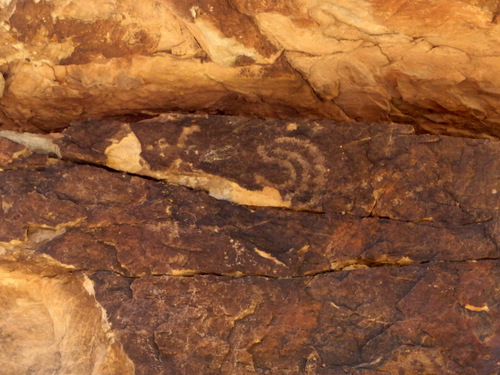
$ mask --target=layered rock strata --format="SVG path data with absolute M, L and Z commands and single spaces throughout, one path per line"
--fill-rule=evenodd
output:
M 414 134 L 411 127 L 402 125 L 338 124 L 327 121 L 265 121 L 231 117 L 166 115 L 138 122 L 102 121 L 74 124 L 60 134 L 40 136 L 2 131 L 0 141 L 0 259 L 2 311 L 9 321 L 0 327 L 0 335 L 9 338 L 0 356 L 0 364 L 12 374 L 30 370 L 34 373 L 69 373 L 76 367 L 78 373 L 199 374 L 349 374 L 394 373 L 489 374 L 496 372 L 500 358 L 499 259 L 500 145 L 497 141 Z M 29 358 L 44 358 L 44 367 L 35 367 Z
M 5 0 L 0 3 L 0 120 L 4 128 L 38 131 L 52 131 L 64 128 L 71 121 L 124 115 L 151 116 L 160 112 L 173 111 L 239 115 L 263 118 L 329 118 L 339 121 L 361 121 L 392 122 L 413 124 L 420 131 L 480 137 L 498 137 L 500 133 L 499 93 L 500 79 L 498 5 L 496 1 L 430 0 L 411 1 L 347 0 L 338 1 L 322 0 L 267 1 L 241 0 L 194 1 L 161 1 Z

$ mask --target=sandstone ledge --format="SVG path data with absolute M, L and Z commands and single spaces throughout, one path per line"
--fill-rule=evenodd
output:
M 499 138 L 499 94 L 500 82 L 498 5 L 493 1 L 432 0 L 410 1 L 347 0 L 337 1 L 253 1 L 248 0 L 186 1 L 65 1 L 5 0 L 0 11 L 0 120 L 3 128 L 48 131 L 63 129 L 72 121 L 125 115 L 152 116 L 162 112 L 175 111 L 235 115 L 263 118 L 329 118 L 338 121 L 365 121 L 406 123 L 414 125 L 419 132 Z

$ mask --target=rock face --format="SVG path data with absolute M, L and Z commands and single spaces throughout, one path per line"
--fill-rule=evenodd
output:
M 498 5 L 495 1 L 430 0 L 412 1 L 347 0 L 335 1 L 320 0 L 268 1 L 238 0 L 198 1 L 159 1 L 5 0 L 0 3 L 0 70 L 4 77 L 0 79 L 0 119 L 3 128 L 37 131 L 52 131 L 64 128 L 71 121 L 133 114 L 142 118 L 161 112 L 174 111 L 239 115 L 263 118 L 328 118 L 340 121 L 370 121 L 414 124 L 418 131 L 497 138 L 500 134 L 499 90 L 500 84 Z
M 498 2 L 450 0 L 392 1 L 366 0 L 272 0 L 163 1 L 1 0 L 0 9 L 0 249 L 0 372 L 7 375 L 194 374 L 497 374 L 500 367 L 500 142 L 500 31 Z M 188 116 L 163 112 L 193 113 Z
M 166 115 L 138 122 L 92 121 L 73 125 L 60 134 L 36 136 L 5 131 L 0 133 L 0 258 L 2 313 L 10 324 L 0 325 L 0 336 L 9 338 L 0 354 L 0 362 L 8 374 L 31 373 L 210 374 L 357 374 L 388 373 L 491 374 L 498 370 L 500 358 L 500 239 L 500 142 L 415 134 L 409 125 L 339 124 L 324 120 L 266 121 L 227 117 Z M 36 367 L 34 358 L 44 358 L 43 367 Z M 52 325 L 55 333 L 40 334 Z M 12 368 L 12 354 L 20 358 Z M 24 343 L 30 338 L 29 351 Z

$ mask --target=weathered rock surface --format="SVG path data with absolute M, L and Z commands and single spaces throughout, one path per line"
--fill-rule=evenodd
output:
M 349 0 L 335 1 L 324 0 L 264 1 L 237 0 L 199 1 L 161 1 L 5 0 L 0 3 L 0 95 L 0 119 L 3 128 L 51 131 L 64 128 L 73 120 L 125 115 L 150 116 L 155 113 L 171 111 L 218 113 L 264 118 L 330 118 L 339 121 L 366 121 L 408 123 L 428 132 L 493 137 L 500 136 L 500 61 L 498 5 L 495 1 L 432 0 L 410 1 Z
M 11 324 L 0 325 L 0 335 L 10 340 L 0 355 L 0 364 L 11 367 L 12 352 L 22 359 L 6 373 L 19 374 L 23 368 L 42 374 L 49 369 L 61 375 L 80 363 L 99 373 L 176 374 L 360 374 L 385 373 L 493 374 L 499 369 L 500 351 L 499 142 L 414 134 L 409 126 L 365 124 L 345 125 L 322 121 L 264 121 L 239 118 L 168 115 L 135 123 L 114 121 L 74 124 L 62 133 L 43 138 L 0 132 L 0 262 L 2 307 Z M 35 322 L 29 351 L 25 350 L 27 323 Z M 44 367 L 32 367 L 28 359 L 44 357 Z M 39 333 L 53 324 L 53 336 Z M 9 295 L 23 295 L 13 302 Z

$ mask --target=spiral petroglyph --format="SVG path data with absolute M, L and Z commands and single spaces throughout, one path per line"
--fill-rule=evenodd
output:
M 318 147 L 312 144 L 307 140 L 288 137 L 279 137 L 270 146 L 258 145 L 257 152 L 263 162 L 271 166 L 278 166 L 280 172 L 274 177 L 266 177 L 257 173 L 254 174 L 255 178 L 258 183 L 273 187 L 284 193 L 287 200 L 294 199 L 302 203 L 313 204 L 317 201 L 319 192 L 324 186 L 327 169 L 325 166 L 325 159 Z

